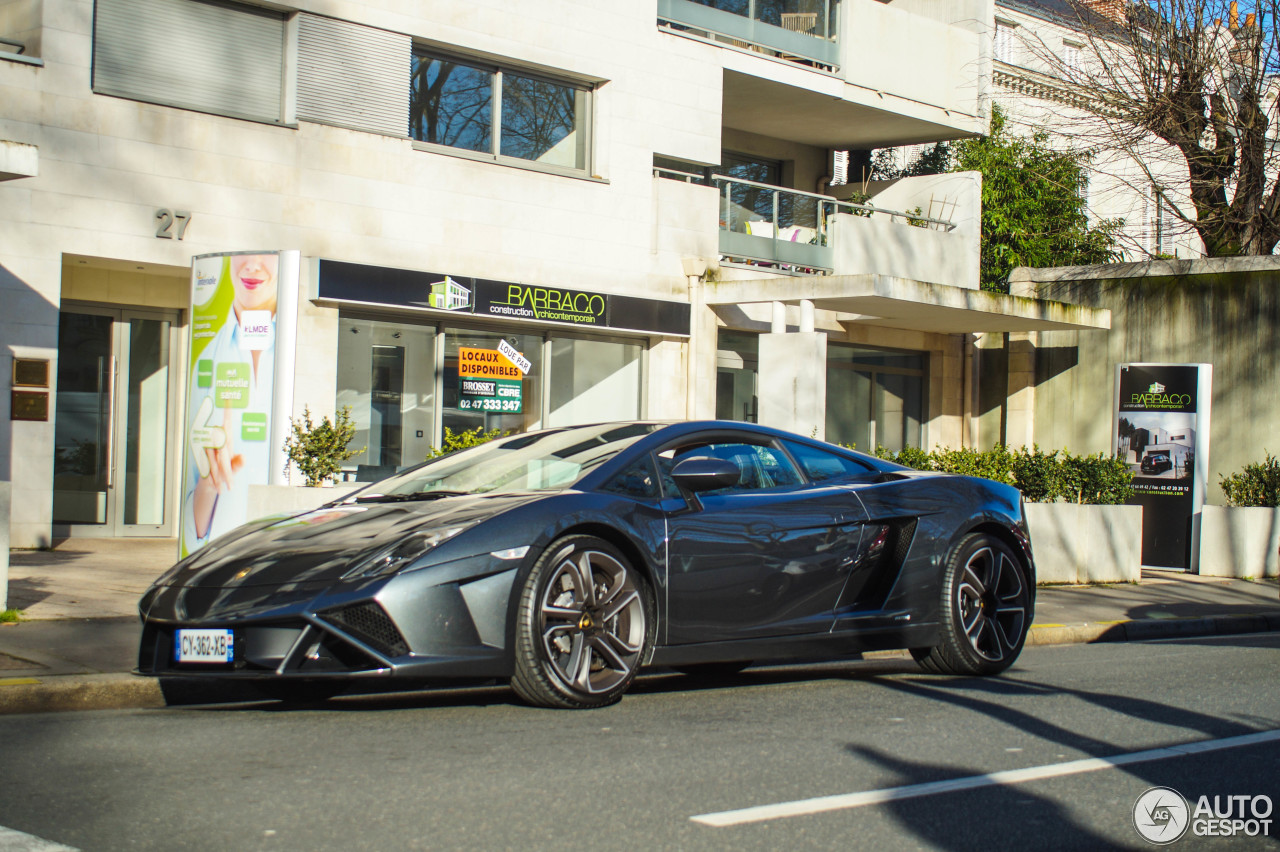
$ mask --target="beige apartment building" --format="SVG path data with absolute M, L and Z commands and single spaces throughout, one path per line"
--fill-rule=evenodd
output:
M 971 358 L 974 333 L 1106 327 L 1108 312 L 978 291 L 979 178 L 965 174 L 903 180 L 878 189 L 866 207 L 838 201 L 831 192 L 833 152 L 961 138 L 986 128 L 994 0 L 564 0 L 205 2 L 201 0 L 0 0 L 0 374 L 11 384 L 0 398 L 0 480 L 10 483 L 10 543 L 33 548 L 65 535 L 173 537 L 192 476 L 187 427 L 208 377 L 191 347 L 213 336 L 193 314 L 193 259 L 239 252 L 279 258 L 273 421 L 236 439 L 266 441 L 269 481 L 284 481 L 277 443 L 290 417 L 351 407 L 362 449 L 343 476 L 356 480 L 418 461 L 450 431 L 480 427 L 518 431 L 600 420 L 710 418 L 753 420 L 866 447 L 968 443 L 974 415 Z M 510 406 L 475 404 L 467 360 L 506 345 L 528 364 L 508 384 Z

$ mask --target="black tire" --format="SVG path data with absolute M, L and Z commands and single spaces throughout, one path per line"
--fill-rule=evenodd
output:
M 652 646 L 655 618 L 653 600 L 644 577 L 612 544 L 593 536 L 573 535 L 554 542 L 540 557 L 525 580 L 517 606 L 514 635 L 515 670 L 511 682 L 514 691 L 529 704 L 551 708 L 580 709 L 604 706 L 618 701 L 630 685 Z
M 673 666 L 673 670 L 688 676 L 711 678 L 727 678 L 736 675 L 752 665 L 752 661 L 735 661 L 733 662 L 726 662 L 704 663 Z
M 1031 594 L 1026 572 L 1014 551 L 1002 541 L 986 534 L 974 533 L 964 537 L 949 556 L 943 578 L 940 612 L 940 642 L 936 647 L 911 649 L 912 655 L 926 671 L 950 675 L 992 675 L 1004 671 L 1016 660 L 1024 645 L 1031 616 L 1030 606 Z

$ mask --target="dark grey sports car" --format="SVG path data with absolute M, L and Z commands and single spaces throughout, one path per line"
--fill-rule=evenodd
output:
M 250 680 L 281 695 L 336 693 L 358 679 L 394 679 L 407 688 L 454 679 L 508 678 L 517 694 L 533 704 L 564 708 L 596 707 L 619 700 L 643 665 L 732 672 L 753 662 L 839 658 L 874 649 L 905 648 L 930 672 L 991 675 L 1007 668 L 1020 653 L 1032 615 L 1035 570 L 1018 491 L 993 481 L 912 471 L 895 464 L 781 431 L 731 422 L 597 424 L 514 435 L 427 462 L 311 512 L 253 522 L 215 541 L 167 571 L 139 601 L 143 625 L 138 672 L 147 675 Z

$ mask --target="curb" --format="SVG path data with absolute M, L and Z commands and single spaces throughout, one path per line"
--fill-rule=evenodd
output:
M 156 709 L 179 704 L 222 703 L 262 699 L 247 695 L 241 690 L 214 690 L 204 683 L 197 684 L 179 679 L 168 681 L 122 673 L 112 674 L 0 678 L 0 715 L 115 709 Z M 1280 631 L 1280 613 L 1168 619 L 1148 619 L 1072 625 L 1032 625 L 1025 645 L 1034 646 L 1134 641 L 1197 636 L 1228 635 Z M 865 659 L 902 655 L 899 651 L 867 653 Z
M 1134 641 L 1210 635 L 1230 635 L 1259 632 L 1280 631 L 1280 613 L 1164 619 L 1146 619 L 1072 625 L 1033 625 L 1028 634 L 1026 645 L 1051 645 Z
M 158 680 L 138 677 L 128 674 L 102 674 L 73 676 L 27 677 L 0 680 L 0 714 L 39 713 L 86 710 L 159 708 L 167 705 Z

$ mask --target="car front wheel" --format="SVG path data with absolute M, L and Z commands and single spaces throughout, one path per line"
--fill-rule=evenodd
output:
M 912 650 L 913 655 L 923 668 L 936 673 L 960 675 L 989 675 L 998 673 L 1011 666 L 1022 650 L 1031 616 L 1030 606 L 1031 594 L 1025 571 L 1012 549 L 1002 541 L 986 534 L 971 534 L 962 539 L 949 558 L 944 576 L 939 645 L 929 648 Z
M 518 604 L 515 628 L 515 671 L 510 684 L 518 695 L 531 704 L 554 708 L 577 709 L 603 706 L 617 701 L 631 684 L 651 645 L 654 629 L 653 602 L 644 577 L 609 543 L 593 536 L 573 535 L 553 543 L 538 560 L 525 581 Z

